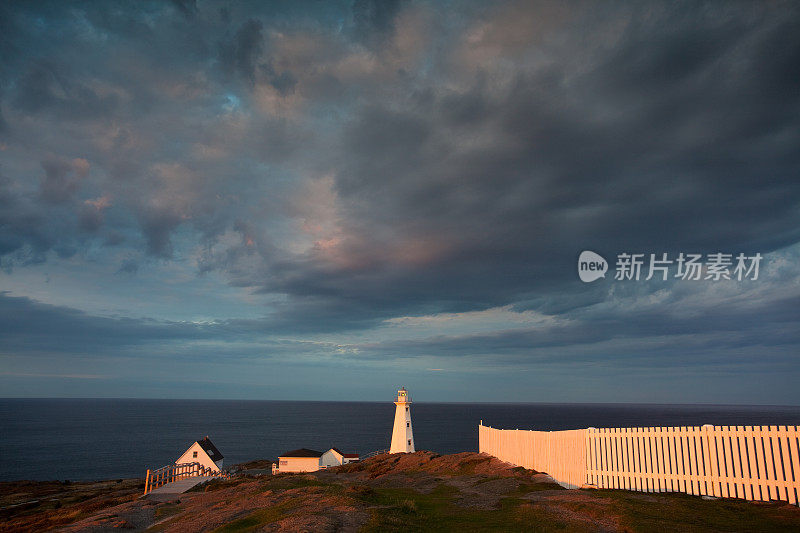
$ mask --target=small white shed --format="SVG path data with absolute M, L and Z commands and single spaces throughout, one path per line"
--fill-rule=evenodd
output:
M 273 463 L 273 474 L 290 472 L 294 473 L 299 472 L 311 472 L 319 470 L 320 466 L 320 459 L 323 453 L 315 450 L 303 448 L 286 452 L 278 457 L 278 462 Z
M 206 437 L 193 443 L 177 460 L 175 464 L 197 462 L 204 466 L 212 469 L 218 471 L 222 468 L 224 456 L 221 453 L 211 441 L 207 435 Z
M 344 453 L 336 448 L 331 448 L 323 454 L 320 459 L 320 466 L 324 468 L 329 467 L 342 465 L 359 460 L 359 454 Z
M 321 452 L 304 448 L 290 451 L 279 456 L 278 461 L 273 464 L 273 474 L 296 472 L 312 472 L 324 468 L 340 465 L 359 460 L 359 454 L 346 454 L 335 448 L 332 448 L 325 452 Z

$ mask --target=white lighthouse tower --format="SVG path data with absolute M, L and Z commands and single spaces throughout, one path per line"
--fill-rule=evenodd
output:
M 397 400 L 395 401 L 396 409 L 391 444 L 389 453 L 415 453 L 415 448 L 413 434 L 413 429 L 411 423 L 411 415 L 410 410 L 411 400 L 407 390 L 402 388 L 398 391 Z

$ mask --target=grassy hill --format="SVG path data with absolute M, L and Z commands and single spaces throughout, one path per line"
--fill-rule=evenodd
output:
M 757 503 L 734 500 L 708 500 L 681 494 L 650 494 L 620 491 L 562 489 L 545 475 L 505 464 L 489 456 L 471 453 L 440 456 L 426 451 L 413 454 L 379 456 L 368 460 L 310 474 L 239 475 L 227 481 L 211 481 L 172 501 L 156 501 L 140 498 L 136 481 L 98 482 L 94 493 L 85 485 L 79 497 L 60 486 L 62 502 L 56 509 L 51 491 L 48 503 L 18 507 L 4 515 L 0 531 L 40 531 L 60 525 L 66 531 L 103 531 L 116 530 L 182 532 L 319 531 L 343 532 L 428 531 L 769 531 L 800 531 L 800 508 L 781 503 Z M 12 501 L 10 484 L 4 484 L 3 505 Z

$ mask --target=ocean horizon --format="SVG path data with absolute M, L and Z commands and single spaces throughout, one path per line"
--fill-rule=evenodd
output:
M 281 452 L 302 447 L 323 450 L 334 446 L 344 451 L 364 454 L 389 447 L 395 405 L 390 402 L 328 401 L 140 399 L 125 398 L 8 398 L 0 400 L 0 442 L 6 459 L 0 467 L 0 481 L 31 480 L 89 480 L 143 477 L 148 468 L 157 468 L 173 462 L 197 439 L 208 435 L 225 457 L 225 466 L 257 459 L 275 459 Z M 495 428 L 549 430 L 576 429 L 590 427 L 629 427 L 723 425 L 800 425 L 800 406 L 754 405 L 576 403 L 493 403 L 415 402 L 411 408 L 416 449 L 445 454 L 478 450 L 477 427 L 480 421 Z

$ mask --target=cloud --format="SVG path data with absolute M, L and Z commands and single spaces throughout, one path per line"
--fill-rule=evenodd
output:
M 371 45 L 378 44 L 387 38 L 387 34 L 390 34 L 394 27 L 395 18 L 403 3 L 399 0 L 382 1 L 378 0 L 354 0 L 353 7 L 354 34 L 359 41 Z
M 79 225 L 84 231 L 95 232 L 102 226 L 104 219 L 104 213 L 112 204 L 108 197 L 103 196 L 95 199 L 84 200 L 84 204 L 79 214 Z
M 196 4 L 196 0 L 170 0 L 175 7 L 177 9 L 188 18 L 192 18 L 196 16 L 199 12 Z
M 578 283 L 573 269 L 578 252 L 588 248 L 610 258 L 618 253 L 741 252 L 790 257 L 800 238 L 800 155 L 800 98 L 794 75 L 800 54 L 800 14 L 793 4 L 716 4 L 556 5 L 522 2 L 464 5 L 358 1 L 349 4 L 292 3 L 245 7 L 200 3 L 2 6 L 0 20 L 0 147 L 0 265 L 13 274 L 12 287 L 38 268 L 71 280 L 82 264 L 98 267 L 97 290 L 139 288 L 167 295 L 175 284 L 190 278 L 214 295 L 198 315 L 215 317 L 220 301 L 245 291 L 259 304 L 242 303 L 246 317 L 219 316 L 259 339 L 281 331 L 298 336 L 339 336 L 359 347 L 358 356 L 392 358 L 403 351 L 420 356 L 503 357 L 554 361 L 561 346 L 577 359 L 603 358 L 602 346 L 630 342 L 628 356 L 665 336 L 712 354 L 711 341 L 729 335 L 741 349 L 767 344 L 770 336 L 789 345 L 796 341 L 773 308 L 794 319 L 790 297 L 749 293 L 764 306 L 745 306 L 744 292 L 732 291 L 718 297 L 743 311 L 721 313 L 731 322 L 757 315 L 771 319 L 731 331 L 702 305 L 693 320 L 672 317 L 669 304 L 710 296 L 700 287 L 643 285 L 639 290 Z M 663 298 L 636 315 L 628 307 L 657 296 Z M 545 321 L 537 327 L 514 325 L 519 315 Z M 148 315 L 157 305 L 146 301 L 130 315 Z M 773 284 L 792 294 L 792 275 Z M 146 338 L 163 330 L 138 324 Z
M 105 379 L 109 376 L 94 374 L 57 374 L 35 373 L 0 372 L 0 376 L 4 377 L 21 378 L 48 378 L 90 380 Z
M 263 50 L 264 39 L 262 33 L 263 25 L 259 20 L 251 19 L 242 24 L 231 40 L 220 45 L 220 61 L 224 69 L 242 77 L 251 85 L 255 84 L 257 67 Z
M 73 120 L 81 120 L 103 115 L 112 111 L 117 106 L 117 99 L 115 94 L 102 95 L 85 83 L 77 82 L 62 74 L 58 68 L 52 64 L 46 62 L 32 63 L 23 75 L 18 79 L 16 95 L 13 102 L 16 107 L 31 113 L 52 112 L 56 118 L 67 118 Z
M 281 96 L 286 96 L 294 92 L 298 82 L 297 78 L 288 70 L 278 73 L 272 63 L 259 65 L 262 72 L 270 85 L 276 89 Z
M 89 171 L 90 165 L 86 159 L 78 158 L 68 160 L 61 158 L 49 158 L 41 163 L 45 173 L 40 186 L 40 195 L 44 201 L 53 204 L 66 202 L 75 194 L 80 186 L 81 180 L 85 179 Z
M 118 273 L 132 274 L 136 274 L 139 269 L 139 263 L 135 260 L 130 258 L 123 261 L 118 270 Z
M 92 316 L 74 309 L 44 304 L 22 297 L 14 297 L 3 291 L 0 295 L 0 328 L 2 332 L 2 347 L 4 351 L 18 353 L 84 353 L 88 352 L 112 355 L 132 345 L 175 339 L 203 338 L 203 327 L 189 324 L 170 323 L 124 318 L 109 318 Z

